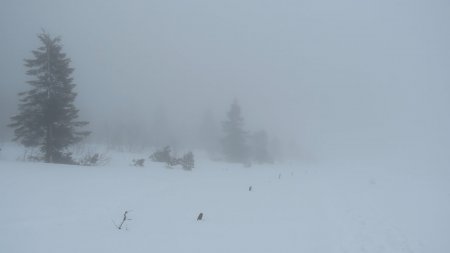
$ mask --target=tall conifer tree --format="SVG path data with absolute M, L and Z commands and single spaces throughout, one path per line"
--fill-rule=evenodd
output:
M 88 122 L 82 121 L 78 121 L 78 111 L 74 105 L 74 101 L 77 95 L 73 90 L 75 85 L 71 76 L 74 69 L 69 66 L 71 60 L 62 52 L 61 37 L 52 38 L 48 33 L 43 32 L 37 36 L 42 44 L 38 49 L 32 51 L 33 57 L 25 60 L 25 65 L 28 69 L 26 74 L 32 78 L 27 82 L 32 88 L 28 91 L 19 93 L 20 101 L 18 115 L 14 116 L 10 125 L 15 131 L 15 140 L 20 142 L 27 147 L 39 147 L 42 154 L 39 158 L 49 163 L 73 163 L 72 159 L 66 149 L 69 146 L 80 141 L 90 133 L 87 131 L 81 131 L 80 128 L 88 124 Z
M 244 120 L 241 114 L 241 110 L 239 105 L 236 100 L 232 104 L 227 114 L 227 119 L 223 123 L 223 130 L 225 135 L 222 140 L 222 144 L 225 157 L 228 162 L 243 163 L 247 163 L 249 159 L 248 148 L 246 142 L 248 133 L 243 130 Z

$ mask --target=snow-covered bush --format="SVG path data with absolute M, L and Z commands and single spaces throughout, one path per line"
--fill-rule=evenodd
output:
M 175 157 L 170 157 L 168 161 L 166 162 L 167 166 L 172 167 L 180 164 L 180 159 Z
M 169 146 L 167 146 L 162 149 L 163 150 L 158 150 L 151 154 L 149 158 L 154 162 L 159 162 L 170 163 L 172 159 L 171 154 L 171 150 Z
M 78 160 L 77 164 L 83 166 L 98 166 L 105 165 L 108 163 L 109 159 L 105 154 L 97 153 L 88 153 Z
M 178 158 L 175 156 L 171 156 L 171 150 L 169 146 L 166 146 L 164 149 L 155 151 L 151 156 L 150 154 L 150 159 L 155 162 L 162 162 L 166 163 L 169 168 L 174 167 L 172 166 L 180 165 L 186 170 L 192 170 L 193 167 L 194 169 L 194 156 L 192 152 L 190 151 L 187 153 L 182 156 L 184 157 Z
M 99 160 L 99 154 L 97 153 L 93 153 L 95 154 L 87 154 L 82 158 L 78 161 L 79 165 L 86 166 L 93 166 L 97 165 L 97 164 Z
M 183 168 L 183 169 L 188 170 L 192 170 L 192 167 L 193 169 L 195 164 L 194 160 L 194 156 L 192 152 L 190 150 L 188 153 L 184 154 L 182 158 L 178 159 L 181 161 L 179 161 Z

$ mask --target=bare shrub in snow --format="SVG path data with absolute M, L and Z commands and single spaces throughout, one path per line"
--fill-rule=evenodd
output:
M 144 165 L 145 159 L 133 159 L 133 161 L 132 161 L 134 166 L 141 167 L 145 166 Z

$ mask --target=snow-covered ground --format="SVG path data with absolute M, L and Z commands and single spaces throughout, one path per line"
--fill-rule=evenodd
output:
M 320 164 L 287 163 L 247 168 L 198 158 L 193 171 L 184 171 L 180 168 L 168 169 L 164 165 L 147 160 L 144 167 L 130 166 L 132 158 L 148 158 L 148 153 L 140 154 L 109 152 L 110 161 L 106 166 L 91 167 L 71 166 L 25 162 L 16 159 L 24 153 L 20 148 L 4 144 L 0 153 L 0 252 L 42 253 L 117 252 L 228 252 L 309 252 L 408 252 L 439 253 L 450 252 L 450 177 L 445 168 L 440 170 L 385 167 L 369 167 Z M 118 230 L 115 225 L 119 224 L 126 209 L 130 219 L 123 230 Z M 195 220 L 200 212 L 205 215 L 202 221 Z

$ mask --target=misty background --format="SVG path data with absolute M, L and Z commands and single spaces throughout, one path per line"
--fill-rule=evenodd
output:
M 23 62 L 40 45 L 36 35 L 44 29 L 53 36 L 61 35 L 64 51 L 72 61 L 77 93 L 76 105 L 80 110 L 80 119 L 91 121 L 87 128 L 93 132 L 89 140 L 93 142 L 105 142 L 113 136 L 135 141 L 177 145 L 183 147 L 195 147 L 202 133 L 203 121 L 208 117 L 221 135 L 221 124 L 233 100 L 238 99 L 245 121 L 245 129 L 251 131 L 266 130 L 270 138 L 280 144 L 284 157 L 311 160 L 332 159 L 414 163 L 431 162 L 439 166 L 450 164 L 450 21 L 450 2 L 445 0 L 419 1 L 398 0 L 364 1 L 357 0 L 263 1 L 181 1 L 43 1 L 2 0 L 0 4 L 0 141 L 10 141 L 13 131 L 6 126 L 17 112 L 18 92 L 28 90 Z

